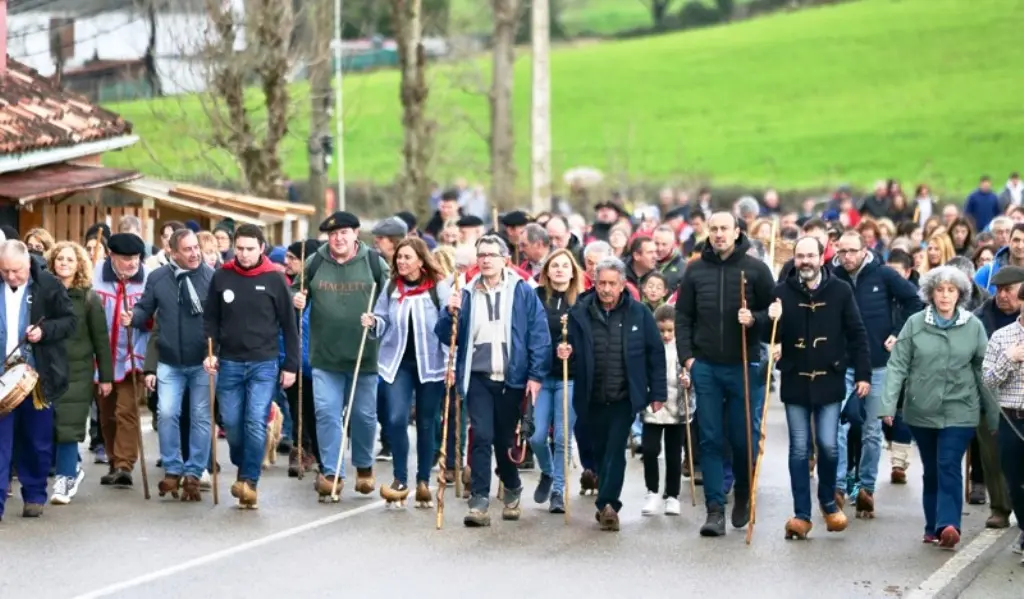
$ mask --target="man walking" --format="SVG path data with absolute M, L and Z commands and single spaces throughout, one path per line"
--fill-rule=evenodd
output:
M 696 392 L 701 459 L 708 517 L 700 532 L 701 536 L 716 537 L 726 534 L 723 456 L 727 439 L 732 449 L 732 467 L 738 475 L 735 482 L 735 502 L 731 518 L 734 527 L 743 528 L 749 521 L 750 472 L 755 466 L 749 459 L 759 441 L 764 378 L 759 375 L 760 342 L 769 321 L 767 313 L 774 284 L 773 274 L 765 263 L 747 254 L 751 246 L 747 237 L 739 230 L 736 219 L 732 214 L 721 212 L 712 215 L 708 222 L 709 238 L 699 259 L 690 264 L 684 273 L 677 302 L 676 335 L 678 359 L 687 369 Z M 749 380 L 749 424 L 746 419 L 744 379 Z M 741 328 L 746 327 L 746 363 L 743 359 Z M 752 446 L 746 446 L 749 433 Z
M 618 513 L 622 507 L 620 499 L 626 464 L 625 453 L 631 427 L 636 415 L 650 405 L 656 413 L 667 399 L 667 380 L 665 350 L 653 314 L 625 290 L 626 266 L 616 258 L 607 258 L 596 265 L 596 293 L 583 296 L 569 312 L 569 344 L 558 346 L 559 358 L 568 359 L 574 346 L 587 349 L 576 358 L 577 366 L 572 408 L 584 421 L 591 436 L 598 470 L 597 519 L 603 531 L 619 531 Z
M 232 463 L 238 467 L 238 478 L 231 488 L 231 495 L 238 499 L 240 507 L 253 508 L 257 507 L 257 489 L 266 443 L 268 414 L 278 383 L 287 390 L 295 381 L 300 359 L 297 324 L 285 278 L 264 255 L 266 244 L 260 228 L 244 223 L 234 233 L 234 257 L 212 276 L 204 317 L 207 338 L 212 339 L 217 356 L 209 356 L 203 365 L 209 374 L 219 373 L 217 390 Z M 278 378 L 278 340 L 282 332 L 285 344 L 285 359 Z
M 502 519 L 518 520 L 521 514 L 520 503 L 522 485 L 517 468 L 509 456 L 525 392 L 530 401 L 534 400 L 551 366 L 551 340 L 545 311 L 537 295 L 526 281 L 508 266 L 509 248 L 499 236 L 489 233 L 477 241 L 477 257 L 480 274 L 472 279 L 461 292 L 450 295 L 447 311 L 443 309 L 435 326 L 435 332 L 445 345 L 450 339 L 453 314 L 457 313 L 457 350 L 454 382 L 468 409 L 472 431 L 472 441 L 469 448 L 469 463 L 471 470 L 471 496 L 464 524 L 469 527 L 490 526 L 490 517 L 488 513 L 493 449 L 500 479 L 505 486 Z
M 161 458 L 166 477 L 157 485 L 160 497 L 169 493 L 176 499 L 181 488 L 183 501 L 200 501 L 200 480 L 209 460 L 211 445 L 211 426 L 208 376 L 202 367 L 208 351 L 203 324 L 204 303 L 214 271 L 203 261 L 197 236 L 189 229 L 183 228 L 173 232 L 168 242 L 170 257 L 168 263 L 154 270 L 148 277 L 143 295 L 130 312 L 122 312 L 121 325 L 139 330 L 147 328 L 154 317 L 158 331 L 156 344 L 159 355 L 156 374 L 159 397 L 158 412 L 158 432 Z M 182 463 L 180 420 L 182 411 L 182 401 L 187 388 L 191 409 L 188 462 Z

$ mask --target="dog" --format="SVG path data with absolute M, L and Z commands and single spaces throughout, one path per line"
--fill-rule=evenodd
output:
M 265 449 L 262 465 L 262 470 L 266 470 L 277 463 L 277 448 L 282 438 L 283 420 L 284 422 L 283 414 L 275 402 L 271 402 L 267 423 L 267 431 Z

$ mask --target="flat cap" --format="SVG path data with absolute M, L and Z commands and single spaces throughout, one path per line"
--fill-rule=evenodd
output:
M 1000 268 L 991 278 L 990 283 L 996 286 L 1008 285 L 1020 283 L 1024 283 L 1024 268 L 1015 266 L 1008 265 Z
M 138 236 L 132 233 L 119 233 L 111 236 L 107 244 L 110 253 L 125 256 L 143 255 L 146 249 L 144 241 Z
M 525 212 L 517 210 L 515 211 L 509 212 L 501 217 L 501 223 L 508 227 L 517 227 L 524 226 L 530 223 L 532 220 Z
M 477 227 L 484 226 L 484 222 L 480 217 L 473 215 L 465 215 L 460 218 L 457 222 L 457 227 Z
M 349 212 L 339 211 L 331 215 L 326 220 L 322 222 L 319 228 L 320 232 L 331 232 L 340 229 L 346 228 L 359 229 L 360 223 L 359 218 Z
M 371 234 L 375 236 L 386 237 L 405 237 L 408 233 L 408 227 L 404 221 L 397 217 L 390 217 L 380 221 L 371 229 Z
M 673 208 L 665 213 L 664 218 L 665 221 L 671 220 L 677 218 L 685 220 L 687 216 L 689 211 L 687 206 L 679 206 L 674 208 Z

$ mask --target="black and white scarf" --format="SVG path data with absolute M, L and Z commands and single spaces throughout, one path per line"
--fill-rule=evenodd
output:
M 178 286 L 178 304 L 184 306 L 189 306 L 191 315 L 196 316 L 203 314 L 202 304 L 200 300 L 189 275 L 195 272 L 195 270 L 188 270 L 181 268 L 175 261 L 169 260 L 168 265 L 176 279 Z

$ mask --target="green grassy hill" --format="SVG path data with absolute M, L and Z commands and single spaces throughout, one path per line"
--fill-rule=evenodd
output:
M 879 177 L 896 176 L 909 184 L 924 179 L 938 189 L 958 193 L 969 190 L 984 171 L 1001 180 L 1010 170 L 1024 167 L 1024 81 L 1018 71 L 1024 60 L 1024 49 L 1013 14 L 1024 8 L 1024 0 L 865 0 L 833 7 L 813 9 L 703 30 L 621 42 L 607 42 L 557 50 L 552 59 L 554 164 L 556 176 L 572 166 L 592 165 L 632 180 L 664 181 L 700 177 L 719 182 L 801 189 L 843 182 L 865 185 Z M 233 169 L 231 159 L 200 147 L 206 118 L 197 98 L 173 98 L 111 106 L 133 122 L 146 144 L 108 158 L 108 164 L 134 167 L 152 175 L 211 176 Z M 400 167 L 401 130 L 397 72 L 345 77 L 346 172 L 348 181 L 389 182 Z M 431 111 L 441 124 L 435 178 L 486 180 L 488 149 L 474 129 L 487 127 L 487 99 L 463 92 L 458 82 L 468 72 L 487 80 L 486 61 L 470 67 L 443 66 L 432 69 Z M 530 63 L 525 55 L 517 62 L 515 99 L 520 185 L 528 186 Z M 306 178 L 307 86 L 295 85 L 296 114 L 283 152 L 289 177 Z

